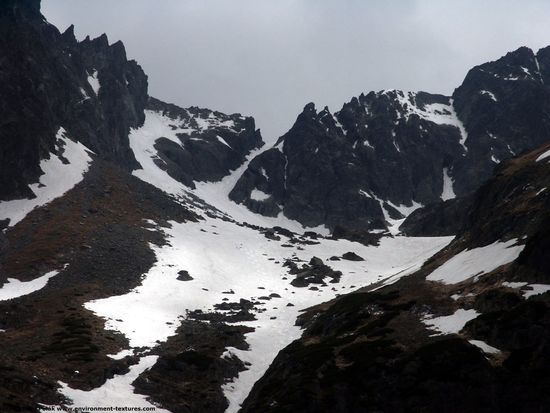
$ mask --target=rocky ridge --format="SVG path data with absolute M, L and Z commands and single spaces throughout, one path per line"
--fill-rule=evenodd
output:
M 332 228 L 338 226 L 369 229 L 384 228 L 389 220 L 403 218 L 415 207 L 469 194 L 490 177 L 495 166 L 503 160 L 532 149 L 546 142 L 550 127 L 548 108 L 550 93 L 548 82 L 550 49 L 544 48 L 535 53 L 524 46 L 494 62 L 485 63 L 470 70 L 463 83 L 450 97 L 422 92 L 415 93 L 392 90 L 362 94 L 344 105 L 340 111 L 332 113 L 327 107 L 318 112 L 312 102 L 306 106 L 291 129 L 271 148 L 252 160 L 230 195 L 231 199 L 260 214 L 275 216 L 282 212 L 288 217 L 310 226 L 325 224 Z

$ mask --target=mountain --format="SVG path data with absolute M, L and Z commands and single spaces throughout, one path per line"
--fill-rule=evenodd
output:
M 71 164 L 70 153 L 77 151 L 80 165 L 73 162 L 74 169 L 86 170 L 86 152 L 129 171 L 143 169 L 135 155 L 141 151 L 130 146 L 131 131 L 138 129 L 154 128 L 148 132 L 154 134 L 152 142 L 139 142 L 143 145 L 152 144 L 147 150 L 155 152 L 154 162 L 171 176 L 192 188 L 195 180 L 218 180 L 243 163 L 246 155 L 263 144 L 259 131 L 255 129 L 254 119 L 197 108 L 183 109 L 148 96 L 146 75 L 136 61 L 128 60 L 122 42 L 109 43 L 106 34 L 92 40 L 88 37 L 80 42 L 75 39 L 73 25 L 62 34 L 40 15 L 40 1 L 14 1 L 0 4 L 0 52 L 4 57 L 0 64 L 0 109 L 3 115 L 0 125 L 0 199 L 8 201 L 34 198 L 36 204 L 45 203 L 41 198 L 52 200 L 50 193 L 60 195 L 67 190 L 61 182 L 51 182 L 48 190 L 40 191 L 48 178 L 47 169 L 59 164 L 58 169 Z M 12 207 L 0 205 L 0 221 L 10 218 L 14 220 L 13 210 L 20 207 L 14 202 Z M 173 136 L 172 141 L 165 136 Z
M 160 412 L 339 411 L 547 411 L 548 342 L 548 159 L 547 118 L 548 48 L 535 53 L 524 48 L 471 70 L 452 97 L 390 90 L 358 96 L 336 113 L 308 104 L 291 129 L 268 149 L 252 117 L 195 107 L 183 108 L 149 96 L 146 75 L 136 62 L 128 60 L 122 42 L 109 43 L 107 36 L 77 41 L 72 27 L 62 34 L 42 17 L 38 0 L 5 0 L 0 7 L 0 307 L 0 412 L 40 412 L 72 408 L 138 408 Z
M 266 411 L 283 412 L 445 411 L 470 412 L 543 412 L 550 408 L 548 392 L 550 320 L 550 274 L 547 262 L 550 200 L 547 189 L 550 184 L 549 145 L 499 165 L 495 176 L 474 194 L 467 225 L 448 246 L 426 262 L 419 271 L 388 286 L 377 288 L 368 287 L 311 309 L 299 318 L 305 329 L 303 336 L 280 353 L 264 376 L 255 386 L 243 405 L 242 412 Z
M 120 41 L 110 45 L 105 35 L 93 40 L 76 41 L 72 27 L 62 34 L 40 16 L 40 1 L 9 1 L 0 4 L 0 53 L 2 57 L 0 75 L 0 86 L 2 119 L 0 128 L 2 145 L 0 152 L 0 199 L 10 199 L 23 196 L 33 196 L 27 185 L 37 181 L 41 174 L 39 161 L 50 156 L 50 152 L 57 152 L 56 144 L 59 131 L 62 127 L 73 140 L 77 140 L 103 158 L 115 162 L 129 170 L 138 165 L 128 145 L 128 131 L 144 122 L 143 110 L 147 102 L 147 77 L 136 62 L 127 60 L 124 47 Z
M 422 92 L 416 93 L 393 90 L 363 94 L 345 104 L 339 112 L 331 113 L 327 107 L 318 113 L 312 102 L 306 106 L 291 129 L 279 139 L 276 145 L 253 160 L 230 194 L 231 199 L 260 214 L 275 216 L 281 212 L 307 226 L 327 225 L 331 228 L 338 226 L 369 229 L 384 228 L 390 220 L 401 219 L 416 207 L 467 194 L 476 189 L 491 176 L 493 168 L 501 161 L 546 143 L 550 125 L 548 114 L 550 91 L 548 84 L 550 49 L 542 49 L 535 55 L 530 49 L 520 48 L 496 61 L 483 64 L 470 70 L 461 86 L 449 97 Z

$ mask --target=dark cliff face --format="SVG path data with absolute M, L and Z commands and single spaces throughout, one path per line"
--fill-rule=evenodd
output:
M 73 139 L 80 141 L 103 158 L 113 161 L 127 169 L 138 166 L 128 145 L 128 135 L 130 128 L 139 126 L 144 120 L 144 109 L 147 98 L 147 77 L 135 62 L 127 60 L 124 48 L 120 41 L 110 46 L 105 35 L 93 40 L 87 39 L 79 43 L 75 38 L 71 27 L 63 35 L 40 15 L 40 1 L 12 1 L 2 2 L 0 9 L 0 107 L 2 117 L 0 124 L 0 199 L 32 195 L 26 185 L 36 181 L 41 173 L 39 166 L 40 160 L 46 158 L 54 148 L 57 132 L 62 126 Z
M 490 178 L 495 162 L 515 156 L 532 149 L 548 141 L 550 134 L 550 118 L 548 110 L 550 106 L 550 78 L 547 73 L 550 55 L 549 49 L 542 49 L 535 55 L 530 49 L 523 47 L 495 61 L 478 66 L 469 71 L 462 85 L 456 89 L 453 95 L 455 107 L 458 115 L 463 122 L 468 135 L 466 142 L 468 152 L 462 163 L 457 164 L 455 170 L 457 178 L 456 183 L 457 193 L 463 194 L 478 188 L 480 183 Z
M 318 113 L 313 104 L 307 105 L 289 132 L 282 136 L 270 154 L 261 154 L 243 175 L 230 195 L 233 200 L 266 215 L 275 215 L 281 211 L 287 216 L 310 226 L 322 224 L 372 228 L 383 227 L 385 218 L 400 218 L 399 207 L 433 203 L 459 195 L 465 195 L 476 189 L 491 176 L 493 169 L 500 161 L 534 148 L 548 140 L 550 120 L 547 114 L 550 106 L 550 91 L 544 79 L 550 71 L 550 51 L 544 48 L 535 55 L 530 49 L 521 48 L 494 62 L 487 63 L 471 70 L 460 87 L 449 97 L 421 92 L 414 93 L 392 90 L 362 95 L 345 104 L 339 112 L 333 114 L 326 108 Z M 251 196 L 255 189 L 265 193 L 261 200 Z
M 373 411 L 396 412 L 411 411 L 436 412 L 541 412 L 550 409 L 548 385 L 550 346 L 550 292 L 531 292 L 532 284 L 550 284 L 550 269 L 547 258 L 550 248 L 550 197 L 547 189 L 550 185 L 550 161 L 540 158 L 550 147 L 546 146 L 501 164 L 492 178 L 471 196 L 468 218 L 460 218 L 465 224 L 452 243 L 427 261 L 421 270 L 392 284 L 370 292 L 364 289 L 306 311 L 298 322 L 305 327 L 303 336 L 281 351 L 264 376 L 255 385 L 242 407 L 242 412 L 358 412 Z M 462 252 L 511 239 L 525 246 L 514 261 L 455 283 L 443 283 L 425 280 L 433 271 Z M 459 312 L 476 311 L 475 317 L 452 333 L 436 334 L 425 322 L 434 316 L 446 317 Z M 468 266 L 481 264 L 472 259 L 449 270 L 455 274 L 471 271 Z M 485 254 L 482 259 L 484 263 L 495 258 Z
M 313 104 L 307 105 L 289 132 L 281 137 L 274 151 L 279 151 L 279 165 L 262 165 L 265 154 L 259 155 L 256 170 L 266 170 L 266 178 L 249 169 L 237 184 L 230 197 L 237 202 L 242 202 L 258 211 L 263 211 L 260 204 L 250 202 L 250 194 L 256 188 L 272 196 L 262 202 L 275 204 L 289 217 L 311 226 L 326 224 L 330 227 L 384 228 L 386 217 L 396 219 L 404 217 L 397 209 L 402 206 L 411 207 L 415 203 L 425 204 L 440 199 L 444 190 L 445 170 L 450 177 L 453 165 L 463 154 L 465 149 L 461 145 L 461 131 L 456 126 L 449 97 L 424 93 L 413 94 L 399 91 L 387 91 L 358 96 L 345 105 L 340 112 L 333 114 L 326 108 L 318 113 Z M 281 168 L 286 172 L 282 175 L 270 173 Z M 270 187 L 261 187 L 263 180 L 268 180 Z M 274 208 L 270 207 L 266 211 L 273 212 Z

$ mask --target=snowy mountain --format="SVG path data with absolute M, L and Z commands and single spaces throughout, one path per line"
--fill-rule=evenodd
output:
M 524 48 L 471 70 L 452 97 L 392 90 L 359 95 L 335 113 L 308 104 L 288 132 L 267 149 L 252 117 L 166 103 L 147 95 L 147 76 L 136 62 L 127 60 L 122 42 L 110 44 L 106 36 L 76 41 L 72 27 L 62 34 L 40 15 L 40 0 L 6 0 L 0 4 L 0 84 L 0 347 L 0 412 L 42 412 L 63 407 L 141 407 L 163 412 L 350 411 L 442 411 L 454 406 L 459 411 L 529 411 L 547 411 L 548 301 L 548 146 L 549 48 L 534 53 Z
M 500 161 L 534 148 L 546 142 L 550 128 L 548 113 L 549 92 L 547 74 L 549 70 L 550 48 L 542 49 L 535 55 L 530 49 L 521 48 L 495 61 L 473 68 L 451 97 L 393 90 L 363 94 L 345 104 L 339 112 L 331 113 L 327 107 L 318 113 L 313 104 L 308 104 L 288 133 L 281 137 L 276 145 L 253 160 L 231 193 L 230 198 L 261 214 L 276 215 L 281 211 L 288 217 L 310 226 L 325 224 L 332 228 L 338 226 L 372 228 L 383 228 L 392 220 L 401 218 L 417 207 L 467 194 L 476 189 L 491 176 L 493 169 Z

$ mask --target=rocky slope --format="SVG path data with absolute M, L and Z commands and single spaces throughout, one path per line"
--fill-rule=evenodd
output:
M 0 410 L 7 413 L 65 407 L 142 407 L 163 412 L 237 412 L 257 381 L 242 411 L 361 411 L 448 410 L 465 411 L 546 410 L 547 305 L 548 271 L 548 147 L 499 165 L 497 175 L 472 196 L 469 191 L 482 184 L 498 161 L 546 140 L 548 52 L 522 49 L 471 71 L 453 98 L 425 93 L 381 92 L 356 97 L 336 115 L 308 104 L 291 130 L 266 152 L 253 118 L 193 107 L 183 109 L 147 95 L 147 78 L 135 61 L 128 61 L 121 43 L 108 44 L 106 36 L 77 42 L 71 27 L 63 35 L 41 17 L 39 0 L 5 0 L 0 8 L 0 228 Z M 408 234 L 427 234 L 431 237 L 410 237 L 384 231 L 388 222 L 402 218 L 418 205 L 447 199 L 412 213 L 402 229 Z M 301 224 L 329 226 L 320 228 L 306 230 Z M 432 336 L 434 328 L 453 335 Z M 282 349 L 266 376 L 258 382 Z
M 548 83 L 550 48 L 542 49 L 535 55 L 530 49 L 520 48 L 496 61 L 483 64 L 470 70 L 461 86 L 449 97 L 421 92 L 415 93 L 392 90 L 363 94 L 345 104 L 339 112 L 331 113 L 327 107 L 318 112 L 313 104 L 308 104 L 288 133 L 281 137 L 276 145 L 253 160 L 230 194 L 231 199 L 258 213 L 274 216 L 283 211 L 286 216 L 310 226 L 325 224 L 332 228 L 338 225 L 346 227 L 382 228 L 388 220 L 403 217 L 414 207 L 452 198 L 456 195 L 465 195 L 476 189 L 491 176 L 494 166 L 503 160 L 539 146 L 546 141 L 550 128 L 548 109 L 550 94 Z
M 301 321 L 306 328 L 303 336 L 280 353 L 266 374 L 256 385 L 244 404 L 242 411 L 305 412 L 421 411 L 492 412 L 543 412 L 550 408 L 548 392 L 550 320 L 550 274 L 547 261 L 549 228 L 550 147 L 545 147 L 505 163 L 498 168 L 495 175 L 474 196 L 466 226 L 449 246 L 429 260 L 420 271 L 393 284 L 371 292 L 365 289 L 312 309 L 301 317 Z

